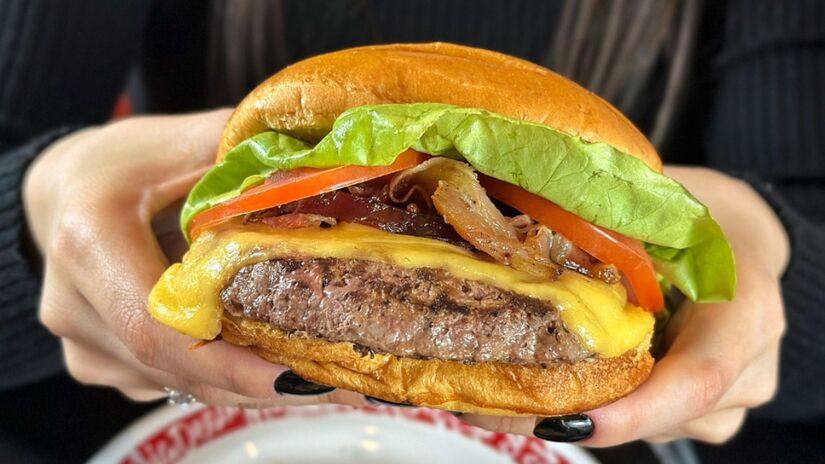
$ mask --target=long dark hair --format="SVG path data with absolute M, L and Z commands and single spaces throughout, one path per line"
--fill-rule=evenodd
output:
M 564 0 L 562 12 L 543 64 L 576 81 L 610 101 L 627 114 L 636 115 L 640 107 L 650 107 L 650 98 L 657 98 L 659 102 L 648 126 L 650 139 L 657 145 L 664 140 L 681 96 L 687 74 L 687 67 L 693 51 L 702 0 Z M 292 61 L 285 33 L 284 0 L 212 0 L 207 91 L 214 103 L 237 101 L 257 83 Z M 370 10 L 369 0 L 363 0 L 360 6 Z
M 617 0 L 606 2 L 595 0 L 566 0 L 546 62 L 551 68 L 581 84 L 611 102 L 627 114 L 636 114 L 640 105 L 650 105 L 642 100 L 660 98 L 649 135 L 654 144 L 660 144 L 664 140 L 686 79 L 688 63 L 693 51 L 700 9 L 700 0 Z M 662 66 L 665 70 L 658 74 L 664 78 L 664 85 L 657 86 L 651 82 L 656 66 Z M 662 87 L 655 95 L 645 94 L 653 87 Z
M 214 104 L 223 104 L 227 102 L 237 102 L 253 87 L 264 79 L 275 70 L 280 69 L 292 62 L 287 44 L 284 8 L 284 0 L 213 0 L 210 17 L 210 29 L 207 75 L 207 98 Z

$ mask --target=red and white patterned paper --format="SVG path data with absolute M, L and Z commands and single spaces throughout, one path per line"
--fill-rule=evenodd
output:
M 570 464 L 566 458 L 555 451 L 540 439 L 483 430 L 468 424 L 446 411 L 421 408 L 398 408 L 386 406 L 368 406 L 357 408 L 340 405 L 327 405 L 315 408 L 283 407 L 259 410 L 211 406 L 202 407 L 169 422 L 135 446 L 131 452 L 120 460 L 120 464 L 171 464 L 179 462 L 191 452 L 221 437 L 264 422 L 273 421 L 288 417 L 315 417 L 335 414 L 358 413 L 403 418 L 443 429 L 447 433 L 456 433 L 477 441 L 509 457 L 517 464 Z

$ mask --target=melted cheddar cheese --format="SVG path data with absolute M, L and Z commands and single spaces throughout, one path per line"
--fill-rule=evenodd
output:
M 379 261 L 409 268 L 443 268 L 457 277 L 484 282 L 513 292 L 551 302 L 559 311 L 566 326 L 579 337 L 591 351 L 605 357 L 618 356 L 638 346 L 652 330 L 653 318 L 650 313 L 628 303 L 624 287 L 619 284 L 609 285 L 574 272 L 565 272 L 555 281 L 538 278 L 498 263 L 481 260 L 471 253 L 457 246 L 431 239 L 389 233 L 365 226 L 349 224 L 341 224 L 329 229 L 304 229 L 282 230 L 249 225 L 222 230 L 205 231 L 195 240 L 182 262 L 170 266 L 149 295 L 149 310 L 153 317 L 182 333 L 201 339 L 212 339 L 220 333 L 223 307 L 219 299 L 219 292 L 239 269 L 247 265 L 280 257 L 302 257 L 351 258 Z

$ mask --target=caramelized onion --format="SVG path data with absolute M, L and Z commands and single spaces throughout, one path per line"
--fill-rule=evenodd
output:
M 271 227 L 277 228 L 292 229 L 308 227 L 331 227 L 337 225 L 337 220 L 333 217 L 317 214 L 291 213 L 277 216 L 268 216 L 260 219 L 261 222 Z
M 533 224 L 525 233 L 524 246 L 539 256 L 551 258 L 551 251 L 554 238 L 554 233 L 548 228 L 540 224 Z M 564 264 L 555 260 L 556 264 Z
M 398 192 L 411 192 L 414 185 L 431 194 L 434 207 L 455 230 L 462 237 L 478 249 L 486 253 L 498 261 L 515 268 L 532 274 L 549 278 L 557 278 L 562 269 L 546 256 L 542 256 L 531 249 L 523 246 L 515 229 L 492 202 L 479 182 L 473 169 L 465 163 L 445 158 L 434 158 L 396 175 L 389 185 L 391 198 Z
M 536 223 L 531 217 L 525 214 L 522 214 L 508 219 L 510 225 L 514 227 L 518 233 L 522 236 L 524 236 L 533 228 Z
M 618 269 L 613 265 L 601 263 L 560 234 L 554 233 L 552 239 L 552 243 L 549 256 L 556 263 L 585 275 L 596 278 L 610 284 L 619 282 L 621 275 Z

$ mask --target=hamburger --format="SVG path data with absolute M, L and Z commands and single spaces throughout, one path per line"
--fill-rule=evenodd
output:
M 262 83 L 239 104 L 222 134 L 216 164 L 192 189 L 181 212 L 181 228 L 191 246 L 187 254 L 165 272 L 150 294 L 148 309 L 157 320 L 198 340 L 220 339 L 250 348 L 268 361 L 285 365 L 309 381 L 359 392 L 382 400 L 466 412 L 507 415 L 559 415 L 591 409 L 627 395 L 647 378 L 654 362 L 650 352 L 656 312 L 664 307 L 663 291 L 674 288 L 696 301 L 730 299 L 735 283 L 733 255 L 721 229 L 704 206 L 675 181 L 661 174 L 661 159 L 643 134 L 614 107 L 576 84 L 540 66 L 499 53 L 444 43 L 360 47 L 314 57 L 289 66 Z

